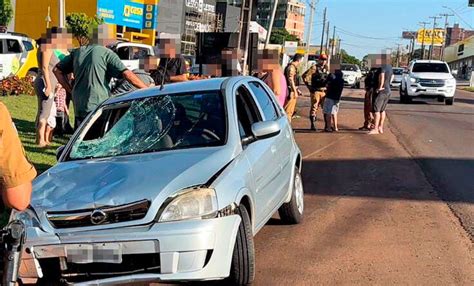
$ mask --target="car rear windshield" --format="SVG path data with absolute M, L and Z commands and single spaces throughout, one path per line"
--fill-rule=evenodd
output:
M 418 63 L 414 64 L 412 72 L 427 73 L 449 73 L 449 71 L 447 65 L 443 63 Z
M 345 64 L 341 65 L 341 70 L 344 71 L 357 71 L 358 69 L 356 65 L 352 65 Z
M 96 111 L 92 116 L 73 143 L 68 156 L 69 160 L 110 157 L 142 153 L 163 151 L 177 149 L 216 146 L 226 144 L 226 119 L 223 98 L 220 91 L 205 92 L 186 93 L 144 98 L 107 105 Z

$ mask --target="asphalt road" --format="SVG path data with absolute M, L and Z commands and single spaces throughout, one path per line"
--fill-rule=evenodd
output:
M 395 91 L 389 109 L 389 119 L 384 135 L 369 135 L 356 129 L 363 122 L 362 110 L 362 90 L 346 89 L 340 112 L 340 133 L 310 132 L 307 116 L 309 103 L 307 98 L 300 98 L 298 113 L 302 117 L 293 121 L 298 143 L 304 154 L 303 175 L 305 191 L 305 218 L 302 224 L 294 226 L 282 225 L 277 215 L 256 235 L 257 270 L 256 285 L 306 285 L 365 284 L 442 285 L 474 285 L 474 253 L 472 237 L 474 192 L 473 148 L 474 94 L 459 92 L 454 106 L 446 106 L 433 101 L 402 105 L 398 104 L 398 95 Z

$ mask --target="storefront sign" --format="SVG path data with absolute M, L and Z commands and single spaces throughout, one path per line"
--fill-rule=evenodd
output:
M 98 0 L 97 5 L 98 16 L 104 19 L 104 23 L 119 25 L 139 29 L 154 29 L 156 25 L 156 21 L 157 9 L 156 5 L 142 3 L 145 1 L 121 0 L 116 0 L 112 1 L 108 0 Z
M 216 13 L 215 12 L 215 5 L 209 4 L 204 3 L 204 0 L 186 0 L 185 4 L 186 6 L 187 7 L 192 8 L 196 10 L 201 13 L 204 12 Z

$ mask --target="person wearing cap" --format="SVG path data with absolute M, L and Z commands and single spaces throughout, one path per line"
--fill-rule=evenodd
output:
M 24 150 L 22 146 L 9 112 L 4 104 L 0 102 L 0 188 L 2 195 L 3 203 L 8 207 L 19 211 L 23 211 L 29 206 L 32 192 L 32 181 L 36 176 L 36 170 L 28 161 L 25 156 Z
M 303 55 L 298 53 L 293 56 L 292 62 L 287 65 L 284 72 L 287 84 L 288 84 L 288 96 L 287 101 L 284 107 L 285 111 L 287 114 L 288 118 L 291 122 L 293 115 L 294 115 L 297 103 L 297 97 L 302 94 L 298 87 L 298 77 L 297 79 L 298 68 L 303 59 Z

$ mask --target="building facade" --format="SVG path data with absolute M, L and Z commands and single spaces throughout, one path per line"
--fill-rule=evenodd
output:
M 449 27 L 447 28 L 446 39 L 446 44 L 447 46 L 455 44 L 474 35 L 474 30 L 467 30 L 463 28 L 459 27 L 459 24 L 454 24 L 453 27 Z
M 445 55 L 445 59 L 448 63 L 452 70 L 458 70 L 458 76 L 461 77 L 462 75 L 462 70 L 464 66 L 468 68 L 468 73 L 474 68 L 474 36 L 465 39 L 447 47 L 446 47 L 444 51 Z M 464 74 L 465 79 L 469 78 L 469 74 Z
M 304 17 L 305 19 L 305 11 L 306 7 L 304 3 L 298 0 L 286 0 L 282 1 L 280 0 L 278 5 L 273 27 L 276 28 L 284 28 L 291 34 L 297 36 L 301 40 L 303 39 L 305 26 Z M 257 22 L 268 30 L 269 26 L 274 3 L 274 0 L 258 0 L 257 11 Z

